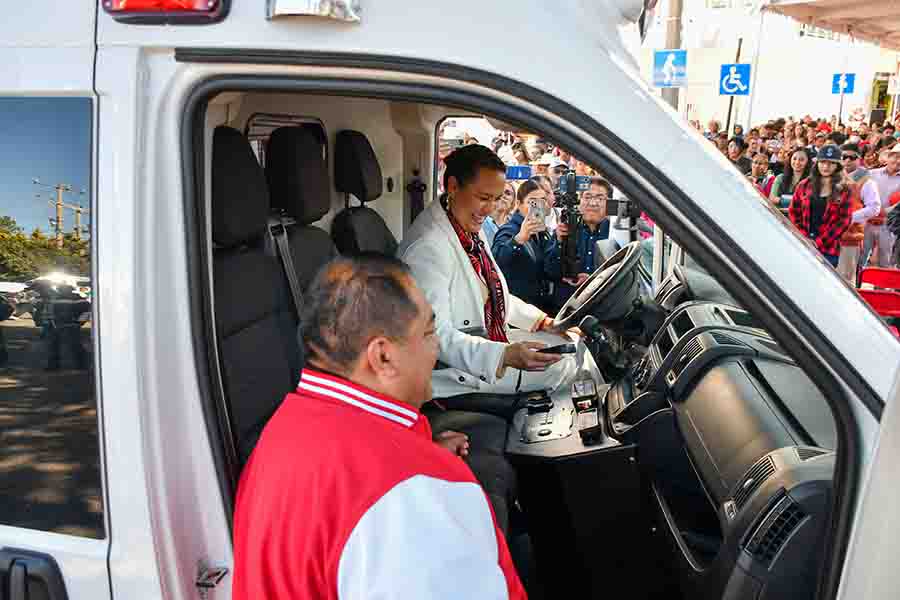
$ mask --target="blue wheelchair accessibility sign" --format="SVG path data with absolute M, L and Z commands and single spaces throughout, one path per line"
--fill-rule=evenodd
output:
M 838 73 L 833 75 L 832 90 L 832 94 L 853 94 L 855 86 L 855 73 Z
M 676 87 L 684 87 L 687 82 L 686 62 L 687 50 L 659 50 L 654 52 L 653 85 L 657 87 L 669 88 Z
M 749 95 L 750 91 L 750 80 L 751 64 L 722 64 L 720 74 L 720 80 L 719 95 L 734 96 Z

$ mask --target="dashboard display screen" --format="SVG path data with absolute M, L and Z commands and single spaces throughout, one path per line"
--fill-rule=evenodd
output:
M 659 349 L 661 358 L 665 358 L 673 348 L 676 342 L 672 338 L 670 333 L 668 330 L 664 330 L 663 334 L 661 335 L 657 345 Z
M 672 326 L 677 338 L 679 339 L 689 331 L 694 328 L 694 324 L 687 311 L 686 310 L 673 320 Z
M 736 326 L 757 328 L 761 327 L 750 314 L 744 311 L 726 310 L 728 316 Z

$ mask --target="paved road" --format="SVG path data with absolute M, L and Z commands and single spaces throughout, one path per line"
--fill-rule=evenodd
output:
M 46 371 L 48 344 L 28 317 L 19 320 L 0 322 L 9 353 L 9 362 L 0 369 L 0 523 L 96 538 L 104 536 L 96 404 L 92 371 L 74 370 L 72 358 L 63 353 L 62 371 Z M 83 347 L 90 348 L 90 329 L 84 326 L 81 330 Z

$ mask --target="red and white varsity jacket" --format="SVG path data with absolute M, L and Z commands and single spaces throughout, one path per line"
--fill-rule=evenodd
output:
M 242 475 L 238 490 L 234 523 L 234 600 L 326 599 L 330 600 L 395 599 L 523 599 L 527 597 L 513 566 L 509 551 L 483 490 L 464 461 L 434 443 L 428 420 L 412 407 L 342 379 L 312 370 L 304 370 L 296 391 L 288 395 L 266 427 Z

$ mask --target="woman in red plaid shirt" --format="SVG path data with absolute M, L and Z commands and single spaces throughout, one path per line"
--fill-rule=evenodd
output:
M 837 145 L 826 145 L 819 150 L 815 165 L 810 176 L 797 186 L 789 210 L 789 218 L 795 226 L 814 243 L 819 250 L 832 266 L 837 267 L 840 250 L 840 239 L 851 224 L 851 192 L 843 180 L 841 163 L 842 153 Z

